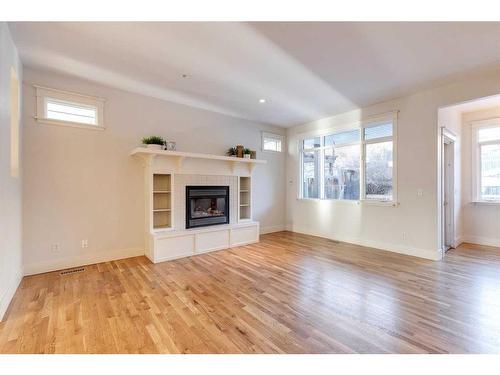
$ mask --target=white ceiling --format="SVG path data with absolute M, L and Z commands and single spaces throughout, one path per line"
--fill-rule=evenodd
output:
M 346 22 L 306 23 L 300 22 L 220 23 L 216 22 L 186 23 L 182 22 L 138 23 L 125 22 L 111 23 L 84 22 L 56 23 L 11 22 L 9 26 L 24 65 L 57 71 L 125 90 L 243 118 L 287 127 L 400 96 L 449 80 L 461 73 L 490 68 L 500 64 L 500 23 L 362 23 Z M 259 103 L 260 97 L 268 101 L 264 104 Z M 190 78 L 182 78 L 182 74 L 188 74 Z

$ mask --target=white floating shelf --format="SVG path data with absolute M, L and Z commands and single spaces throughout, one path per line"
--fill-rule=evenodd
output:
M 170 209 L 153 209 L 153 212 L 169 212 L 172 210 Z
M 160 150 L 148 149 L 144 147 L 139 147 L 134 149 L 131 153 L 131 155 L 152 155 L 172 157 L 183 158 L 193 158 L 202 159 L 219 160 L 231 162 L 245 163 L 256 164 L 265 164 L 268 162 L 266 160 L 254 159 L 249 159 L 217 155 L 187 152 Z
M 138 156 L 150 160 L 156 157 L 167 157 L 174 158 L 177 162 L 178 168 L 181 169 L 184 159 L 198 159 L 222 161 L 230 163 L 233 172 L 236 164 L 247 165 L 250 173 L 257 164 L 266 164 L 267 160 L 253 159 L 249 159 L 217 155 L 187 152 L 176 151 L 158 150 L 150 149 L 143 147 L 137 147 L 129 155 Z
M 171 191 L 167 190 L 156 190 L 152 192 L 155 193 L 162 194 L 171 193 Z

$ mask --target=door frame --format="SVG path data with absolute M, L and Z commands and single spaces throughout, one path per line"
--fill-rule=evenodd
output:
M 455 211 L 455 201 L 454 197 L 455 183 L 455 149 L 457 138 L 454 132 L 442 126 L 441 131 L 441 215 L 442 218 L 441 223 L 442 240 L 441 247 L 444 254 L 448 250 L 455 247 L 455 221 L 454 217 Z M 449 162 L 449 166 L 445 165 Z M 451 169 L 447 172 L 448 168 Z

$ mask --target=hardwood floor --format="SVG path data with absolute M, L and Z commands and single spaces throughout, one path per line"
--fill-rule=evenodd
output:
M 0 324 L 0 353 L 470 353 L 500 353 L 500 249 L 468 245 L 449 251 L 444 261 L 435 262 L 289 232 L 281 232 L 262 236 L 261 243 L 153 265 L 144 256 L 87 266 L 84 272 L 61 276 L 58 272 L 26 277 L 17 292 L 4 322 Z

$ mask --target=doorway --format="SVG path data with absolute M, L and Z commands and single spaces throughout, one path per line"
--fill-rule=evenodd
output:
M 442 239 L 443 253 L 444 253 L 455 246 L 455 238 L 454 197 L 454 171 L 455 167 L 454 164 L 455 146 L 456 138 L 454 134 L 445 128 L 442 128 L 442 175 L 442 219 Z

